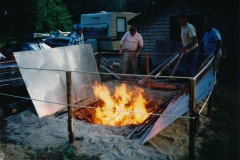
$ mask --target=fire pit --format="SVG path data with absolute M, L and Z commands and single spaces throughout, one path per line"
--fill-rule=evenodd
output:
M 98 124 L 109 126 L 116 126 L 114 127 L 125 126 L 135 128 L 136 126 L 141 127 L 139 130 L 138 136 L 142 135 L 156 120 L 159 116 L 153 116 L 149 114 L 153 113 L 157 113 L 159 114 L 163 112 L 167 105 L 166 101 L 174 93 L 172 92 L 155 90 L 151 90 L 147 88 L 143 88 L 130 84 L 125 83 L 121 83 L 117 80 L 110 83 L 115 83 L 115 85 L 111 85 L 107 84 L 106 85 L 102 85 L 95 83 L 95 86 L 93 86 L 95 98 L 99 99 L 94 102 L 89 104 L 89 108 L 84 108 L 76 109 L 73 113 L 74 118 L 85 122 L 100 125 Z

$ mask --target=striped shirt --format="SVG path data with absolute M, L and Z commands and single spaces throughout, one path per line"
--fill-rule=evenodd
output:
M 75 45 L 84 44 L 84 38 L 83 34 L 79 35 L 75 32 L 75 33 L 72 34 L 69 42 L 68 46 Z

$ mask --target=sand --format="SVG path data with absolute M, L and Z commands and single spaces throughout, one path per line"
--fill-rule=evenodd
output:
M 161 159 L 166 160 L 176 159 L 184 155 L 188 152 L 188 139 L 189 119 L 179 118 L 149 141 L 143 145 L 140 145 L 143 139 L 143 137 L 139 139 L 131 139 L 129 140 L 125 137 L 135 128 L 132 126 L 116 127 L 92 124 L 77 120 L 74 121 L 75 137 L 77 140 L 74 146 L 77 147 L 77 154 L 85 153 L 89 155 L 99 155 L 100 158 L 106 160 L 116 160 L 114 159 L 124 160 L 128 159 L 133 160 Z M 40 149 L 48 147 L 57 148 L 63 148 L 68 146 L 67 116 L 62 116 L 58 117 L 55 115 L 46 116 L 40 119 L 36 114 L 35 110 L 32 108 L 13 116 L 6 120 L 5 127 L 1 129 L 1 139 L 0 150 L 11 159 L 23 159 L 27 159 L 25 148 Z M 145 90 L 148 100 L 150 99 L 159 102 L 173 92 L 165 91 L 163 96 L 159 90 L 152 90 L 145 88 Z M 200 125 L 200 130 L 204 129 L 209 120 L 206 116 L 206 107 L 200 117 L 201 124 Z M 200 143 L 204 140 L 196 136 L 196 154 L 201 146 Z M 110 88 L 120 84 L 120 81 L 110 81 L 104 84 L 108 85 Z M 3 143 L 3 136 L 5 140 Z

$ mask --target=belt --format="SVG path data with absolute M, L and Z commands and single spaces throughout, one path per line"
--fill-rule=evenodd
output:
M 137 50 L 133 51 L 131 51 L 125 48 L 125 50 L 126 52 L 137 53 Z

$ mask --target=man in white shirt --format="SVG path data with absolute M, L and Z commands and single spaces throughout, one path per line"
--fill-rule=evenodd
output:
M 181 36 L 183 47 L 179 49 L 179 52 L 180 54 L 185 53 L 186 61 L 186 72 L 187 76 L 192 77 L 196 76 L 195 75 L 196 69 L 196 65 L 199 51 L 198 42 L 198 41 L 195 28 L 193 25 L 187 22 L 187 18 L 185 14 L 180 14 L 178 17 L 178 23 L 180 24 L 181 28 Z
M 136 26 L 131 26 L 128 32 L 125 33 L 120 42 L 120 48 L 119 53 L 122 54 L 123 52 L 123 60 L 122 69 L 122 73 L 125 74 L 127 73 L 127 69 L 128 59 L 130 58 L 134 74 L 137 74 L 137 64 L 139 55 L 143 47 L 143 41 L 142 36 L 138 33 L 137 32 Z M 125 45 L 124 54 L 122 49 L 124 44 L 125 42 Z

